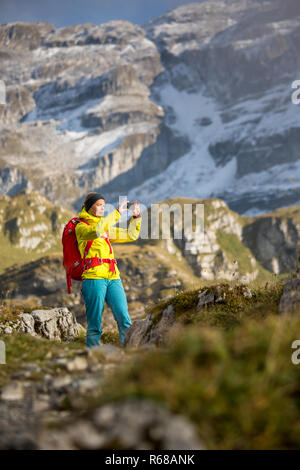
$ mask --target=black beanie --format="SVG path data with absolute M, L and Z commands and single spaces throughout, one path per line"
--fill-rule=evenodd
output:
M 101 194 L 97 193 L 93 195 L 87 200 L 87 201 L 84 205 L 85 208 L 88 213 L 89 210 L 92 206 L 97 200 L 101 199 L 105 200 L 105 199 Z

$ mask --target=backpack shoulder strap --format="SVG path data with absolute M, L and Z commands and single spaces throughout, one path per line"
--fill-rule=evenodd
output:
M 85 261 L 85 259 L 88 253 L 90 248 L 93 243 L 93 240 L 89 240 L 91 241 L 87 241 L 84 252 L 83 261 L 84 263 Z M 88 225 L 90 225 L 85 219 L 77 218 L 76 217 L 77 222 L 82 222 Z
M 85 219 L 81 218 L 75 218 L 77 222 L 82 222 L 88 225 L 90 225 Z

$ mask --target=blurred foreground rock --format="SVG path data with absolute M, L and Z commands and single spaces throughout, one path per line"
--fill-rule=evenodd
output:
M 107 449 L 150 450 L 155 449 L 168 450 L 204 449 L 203 445 L 198 438 L 193 425 L 183 416 L 172 414 L 163 407 L 149 400 L 127 399 L 114 404 L 110 404 L 94 409 L 88 418 L 82 418 L 77 421 L 69 423 L 59 430 L 49 429 L 43 432 L 39 440 L 40 449 L 83 449 L 88 450 Z

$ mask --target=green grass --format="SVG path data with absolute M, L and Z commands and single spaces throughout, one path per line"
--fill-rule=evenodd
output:
M 237 270 L 242 274 L 250 273 L 254 271 L 254 267 L 252 265 L 250 261 L 253 257 L 250 250 L 241 242 L 237 235 L 233 234 L 229 234 L 221 230 L 217 230 L 216 234 L 217 242 L 226 254 L 230 262 L 237 262 Z
M 278 281 L 269 284 L 251 289 L 252 297 L 250 298 L 243 296 L 243 290 L 247 287 L 245 284 L 221 283 L 210 285 L 205 284 L 197 288 L 181 292 L 167 300 L 163 300 L 154 305 L 146 306 L 145 313 L 153 315 L 155 323 L 159 321 L 163 311 L 168 305 L 173 304 L 175 315 L 175 319 L 183 324 L 195 324 L 200 323 L 204 325 L 215 326 L 222 328 L 230 328 L 240 324 L 240 323 L 248 318 L 254 318 L 259 321 L 266 316 L 274 314 L 277 315 L 280 298 L 282 294 L 284 281 Z M 219 286 L 220 291 L 225 297 L 222 301 L 204 306 L 197 312 L 197 306 L 199 299 L 199 290 L 214 294 L 215 298 L 219 296 L 217 286 Z
M 250 318 L 237 328 L 226 330 L 199 325 L 189 326 L 175 335 L 163 355 L 161 350 L 148 352 L 125 366 L 116 375 L 105 382 L 98 397 L 88 402 L 90 408 L 127 397 L 135 397 L 154 400 L 167 406 L 172 412 L 183 414 L 195 424 L 199 438 L 203 440 L 208 449 L 291 449 L 300 448 L 300 367 L 291 363 L 291 345 L 300 330 L 300 319 L 296 317 L 288 318 L 269 316 L 258 322 Z
M 21 268 L 25 264 L 36 260 L 41 258 L 41 253 L 43 256 L 61 251 L 61 242 L 57 240 L 54 245 L 50 249 L 46 250 L 39 253 L 35 250 L 29 250 L 27 251 L 22 248 L 19 248 L 10 242 L 9 237 L 0 232 L 0 245 L 6 249 L 2 249 L 1 256 L 0 274 L 5 273 L 6 269 L 14 267 L 16 271 Z M 39 245 L 37 248 L 41 248 Z
M 120 347 L 122 346 L 121 343 L 120 339 L 119 334 L 118 332 L 107 331 L 103 331 L 103 332 L 101 335 L 101 340 L 100 338 L 101 343 L 106 344 L 111 344 Z
M 27 194 L 20 193 L 8 200 L 4 196 L 0 197 L 0 207 L 2 222 L 2 229 L 0 232 L 0 245 L 5 248 L 2 252 L 0 268 L 0 274 L 4 272 L 10 267 L 15 266 L 16 271 L 26 263 L 36 260 L 42 256 L 54 253 L 62 253 L 61 236 L 61 228 L 73 215 L 59 206 L 55 206 L 49 201 L 35 191 Z M 30 236 L 38 236 L 41 240 L 39 244 L 31 249 L 17 246 L 21 236 L 19 230 L 29 230 Z M 19 218 L 21 225 L 15 229 L 8 229 L 13 218 Z M 47 234 L 43 228 L 35 232 L 34 230 L 36 224 L 42 224 L 47 226 Z M 46 246 L 49 240 L 52 242 L 51 247 Z M 40 212 L 40 207 L 44 208 L 44 211 Z M 56 221 L 56 226 L 53 222 Z
M 72 357 L 75 353 L 77 351 L 82 349 L 84 345 L 84 337 L 82 335 L 72 341 L 64 342 L 50 340 L 38 336 L 34 337 L 28 334 L 20 334 L 16 332 L 9 335 L 1 335 L 1 340 L 5 342 L 6 358 L 6 364 L 0 364 L 0 386 L 11 381 L 10 376 L 12 374 L 19 371 L 29 363 L 33 363 L 50 370 L 54 371 L 55 368 L 49 366 L 49 358 L 46 357 L 47 353 L 51 352 L 53 356 L 63 353 L 64 355 Z M 42 379 L 38 373 L 36 377 L 33 373 L 32 378 L 37 379 Z
M 17 316 L 22 313 L 30 313 L 36 309 L 51 309 L 51 307 L 38 306 L 37 299 L 31 298 L 30 299 L 18 300 L 5 299 L 0 302 L 0 323 L 17 320 Z

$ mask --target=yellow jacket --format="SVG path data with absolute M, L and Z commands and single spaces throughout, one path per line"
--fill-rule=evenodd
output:
M 105 217 L 96 217 L 90 214 L 84 208 L 79 212 L 78 217 L 86 220 L 90 225 L 80 222 L 75 226 L 75 232 L 79 249 L 82 259 L 84 255 L 84 251 L 87 241 L 94 240 L 92 245 L 85 259 L 92 257 L 109 258 L 114 258 L 114 253 L 110 243 L 115 243 L 128 242 L 135 241 L 139 236 L 141 224 L 141 216 L 135 218 L 132 216 L 130 220 L 128 229 L 117 227 L 113 227 L 121 217 L 120 212 L 116 209 Z M 110 263 L 103 263 L 102 265 L 98 265 L 83 272 L 82 279 L 95 279 L 99 278 L 114 279 L 120 278 L 120 273 L 116 264 L 114 273 L 110 270 Z M 109 244 L 105 239 L 107 236 Z

